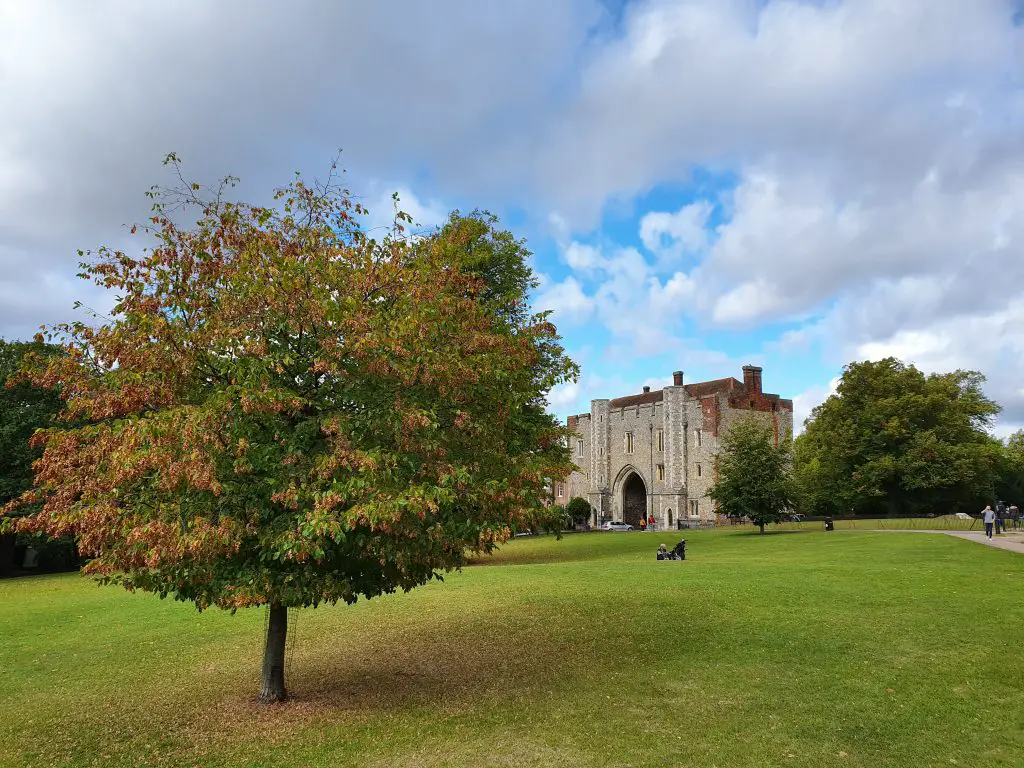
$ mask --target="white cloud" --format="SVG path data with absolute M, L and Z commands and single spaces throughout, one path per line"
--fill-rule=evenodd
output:
M 571 325 L 583 323 L 590 318 L 594 308 L 594 303 L 593 299 L 585 295 L 578 281 L 574 277 L 570 276 L 558 283 L 548 283 L 539 295 L 534 299 L 533 306 L 536 311 L 552 311 L 552 321 L 557 325 Z
M 403 184 L 388 185 L 381 182 L 371 182 L 367 184 L 369 200 L 365 204 L 369 212 L 360 225 L 374 236 L 382 236 L 392 230 L 397 212 L 402 212 L 412 217 L 412 224 L 405 222 L 399 222 L 407 231 L 418 232 L 430 230 L 443 223 L 447 218 L 450 210 L 442 202 L 435 200 L 422 200 L 414 194 L 408 186 Z M 394 193 L 399 196 L 396 202 L 393 197 Z
M 840 378 L 835 376 L 826 386 L 816 385 L 793 397 L 793 419 L 794 431 L 796 435 L 803 434 L 805 420 L 809 417 L 812 410 L 823 402 L 830 396 L 836 393 Z
M 606 269 L 608 265 L 605 259 L 603 259 L 598 249 L 592 246 L 573 241 L 566 247 L 563 253 L 563 259 L 570 268 L 577 271 L 584 271 L 600 269 Z
M 707 223 L 713 207 L 708 201 L 703 200 L 684 206 L 677 213 L 652 212 L 643 216 L 640 223 L 640 237 L 646 249 L 668 263 L 678 262 L 685 254 L 695 254 L 706 248 L 708 241 Z
M 869 183 L 882 190 L 920 172 L 939 155 L 957 156 L 961 149 L 985 141 L 991 125 L 979 126 L 978 113 L 1004 120 L 999 132 L 1009 136 L 1021 99 L 1005 98 L 1021 79 L 1021 30 L 1010 23 L 1012 8 L 1002 0 L 908 0 L 895 4 L 882 0 L 818 3 L 775 0 L 766 4 L 731 0 L 651 0 L 628 7 L 623 36 L 593 50 L 579 93 L 543 143 L 536 162 L 552 205 L 568 220 L 588 227 L 608 200 L 617 195 L 628 197 L 669 179 L 682 180 L 693 165 L 740 165 L 774 158 L 784 166 L 811 164 L 819 172 L 854 184 Z M 946 106 L 955 94 L 964 106 Z

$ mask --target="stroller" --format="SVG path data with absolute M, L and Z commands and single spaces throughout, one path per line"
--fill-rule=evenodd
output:
M 657 554 L 657 560 L 685 560 L 686 551 L 686 543 L 684 538 L 669 552 L 664 544 L 660 545 Z

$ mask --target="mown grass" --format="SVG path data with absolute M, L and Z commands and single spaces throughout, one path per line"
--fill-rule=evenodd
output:
M 75 575 L 0 581 L 0 765 L 207 766 L 1012 766 L 1024 764 L 1024 668 L 1016 657 L 1024 634 L 1024 557 L 950 537 L 862 532 L 757 535 L 748 531 L 689 532 L 687 562 L 657 562 L 652 554 L 658 543 L 674 544 L 675 534 L 595 533 L 518 540 L 442 583 L 350 607 L 294 611 L 287 680 L 296 700 L 266 710 L 254 704 L 264 613 L 196 613 L 190 606 L 95 586 Z

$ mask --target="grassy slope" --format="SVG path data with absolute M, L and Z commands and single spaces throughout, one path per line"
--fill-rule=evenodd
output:
M 513 541 L 495 558 L 415 592 L 343 607 L 295 612 L 288 682 L 297 700 L 265 711 L 253 705 L 264 612 L 202 613 L 185 605 L 98 587 L 75 575 L 0 582 L 0 765 L 121 765 L 712 766 L 1009 766 L 1024 763 L 1024 673 L 1014 657 L 1024 636 L 1024 557 L 948 537 L 864 532 L 757 535 L 729 532 L 689 532 L 690 558 L 685 563 L 654 561 L 655 544 L 675 541 L 667 534 L 592 534 Z

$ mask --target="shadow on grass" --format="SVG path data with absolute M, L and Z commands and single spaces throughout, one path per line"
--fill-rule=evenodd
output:
M 293 699 L 281 705 L 261 706 L 254 700 L 255 686 L 212 702 L 214 711 L 197 712 L 188 738 L 207 745 L 237 741 L 239 729 L 256 732 L 273 741 L 287 741 L 301 728 L 365 723 L 379 716 L 426 709 L 453 715 L 506 706 L 514 701 L 526 706 L 558 689 L 605 685 L 609 669 L 656 660 L 658 645 L 670 643 L 671 653 L 696 652 L 709 641 L 708 628 L 693 614 L 677 611 L 666 622 L 642 621 L 619 594 L 591 601 L 585 612 L 578 612 L 568 603 L 557 602 L 543 607 L 527 602 L 496 612 L 491 608 L 470 614 L 444 614 L 427 622 L 402 620 L 356 638 L 339 636 L 337 641 L 300 642 L 288 657 L 287 684 Z M 589 621 L 590 615 L 602 616 L 602 621 Z

